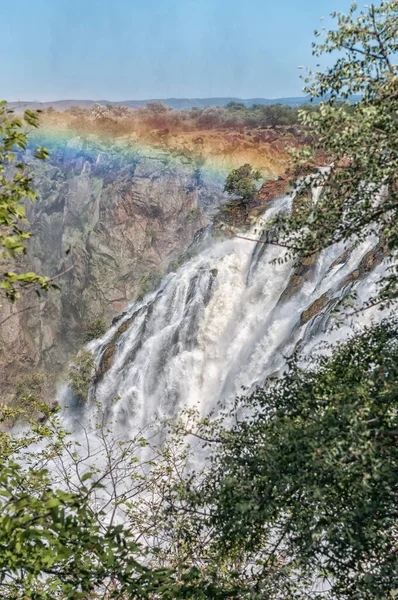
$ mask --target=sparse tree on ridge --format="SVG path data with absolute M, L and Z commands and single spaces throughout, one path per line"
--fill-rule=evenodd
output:
M 246 164 L 236 169 L 235 169 L 227 176 L 224 188 L 224 192 L 226 192 L 231 196 L 237 196 L 244 205 L 248 205 L 256 196 L 258 192 L 256 182 L 261 179 L 261 173 L 257 170 L 253 169 L 250 164 Z

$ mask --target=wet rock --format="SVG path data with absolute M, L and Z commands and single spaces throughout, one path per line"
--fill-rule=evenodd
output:
M 350 273 L 344 280 L 343 287 L 357 280 L 362 279 L 368 275 L 377 265 L 381 263 L 386 254 L 386 248 L 382 241 L 378 243 L 378 244 L 364 255 L 357 269 Z
M 290 184 L 289 178 L 284 176 L 279 176 L 278 179 L 270 180 L 265 182 L 262 186 L 259 192 L 259 198 L 262 204 L 264 204 L 277 197 L 287 193 L 289 188 Z
M 97 379 L 103 376 L 111 367 L 116 350 L 116 344 L 113 342 L 111 342 L 106 345 L 99 366 L 97 370 Z
M 131 318 L 126 319 L 118 329 L 115 335 L 115 337 L 116 339 L 122 335 L 128 328 L 133 321 L 135 317 L 136 313 L 130 317 Z
M 117 324 L 117 323 L 128 313 L 124 312 L 122 314 L 115 316 L 112 320 L 111 325 L 113 326 Z
M 330 266 L 329 271 L 335 267 L 343 264 L 347 261 L 350 256 L 352 252 L 352 248 L 349 248 L 343 252 Z
M 281 302 L 287 301 L 299 292 L 306 281 L 310 281 L 314 274 L 318 257 L 318 252 L 304 258 L 295 270 L 290 279 L 287 286 L 280 297 Z
M 302 312 L 300 320 L 300 324 L 303 325 L 309 321 L 315 316 L 324 308 L 327 303 L 329 299 L 327 294 L 324 294 L 314 301 L 308 309 Z

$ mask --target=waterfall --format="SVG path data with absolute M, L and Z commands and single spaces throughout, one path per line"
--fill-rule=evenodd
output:
M 370 297 L 375 290 L 383 265 L 377 238 L 371 236 L 363 243 L 349 247 L 338 243 L 298 266 L 291 260 L 283 261 L 286 251 L 281 247 L 235 238 L 223 240 L 208 237 L 194 256 L 173 273 L 166 275 L 158 289 L 130 307 L 123 316 L 102 339 L 90 343 L 88 347 L 96 356 L 97 376 L 84 407 L 84 418 L 90 420 L 94 414 L 92 398 L 96 398 L 108 412 L 109 418 L 127 435 L 157 418 L 176 415 L 181 408 L 197 407 L 204 415 L 219 402 L 226 403 L 241 393 L 263 383 L 268 376 L 281 370 L 287 358 L 299 344 L 304 352 L 312 351 L 319 341 L 325 338 L 325 328 L 330 324 L 333 307 L 339 299 L 354 289 L 362 301 Z M 263 219 L 268 220 L 281 210 L 288 210 L 292 198 L 284 197 L 269 204 Z M 327 334 L 331 340 L 349 335 L 353 319 L 348 319 L 341 328 Z M 355 326 L 369 322 L 375 313 L 370 310 L 356 316 Z M 253 229 L 249 237 L 257 236 Z

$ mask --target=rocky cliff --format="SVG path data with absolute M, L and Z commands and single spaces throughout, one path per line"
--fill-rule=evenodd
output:
M 65 368 L 69 358 L 82 345 L 84 326 L 100 315 L 108 324 L 132 301 L 153 287 L 174 259 L 190 245 L 196 232 L 210 221 L 219 204 L 225 200 L 222 190 L 225 175 L 231 167 L 247 162 L 261 167 L 265 177 L 274 176 L 286 169 L 287 154 L 284 149 L 287 140 L 265 132 L 211 132 L 177 133 L 145 132 L 145 136 L 130 135 L 113 138 L 75 130 L 69 123 L 47 125 L 33 141 L 46 146 L 50 152 L 50 161 L 33 167 L 39 201 L 29 206 L 28 215 L 33 235 L 28 251 L 29 261 L 19 265 L 56 278 L 60 290 L 38 297 L 33 293 L 26 293 L 23 299 L 12 307 L 5 305 L 1 308 L 0 369 L 2 398 L 7 400 L 12 396 L 14 386 L 20 375 L 43 369 L 51 377 L 47 393 L 50 400 L 54 393 L 53 384 Z

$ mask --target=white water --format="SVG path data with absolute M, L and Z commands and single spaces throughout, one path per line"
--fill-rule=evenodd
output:
M 330 267 L 343 252 L 345 246 L 337 245 L 326 250 L 318 258 L 311 276 L 298 291 L 281 299 L 296 268 L 291 261 L 277 264 L 272 259 L 282 258 L 286 252 L 282 248 L 235 238 L 227 241 L 210 240 L 206 247 L 174 273 L 167 275 L 158 290 L 130 307 L 125 317 L 102 338 L 89 346 L 95 353 L 99 366 L 104 351 L 122 323 L 134 315 L 134 319 L 124 333 L 118 337 L 112 365 L 93 389 L 86 404 L 84 418 L 88 422 L 94 418 L 93 397 L 100 401 L 107 411 L 109 420 L 117 423 L 118 433 L 128 436 L 158 417 L 174 415 L 183 407 L 198 407 L 202 415 L 213 409 L 218 401 L 227 402 L 242 392 L 242 388 L 250 389 L 263 382 L 267 376 L 282 368 L 286 357 L 291 354 L 300 340 L 305 351 L 310 351 L 325 335 L 324 331 L 330 321 L 331 301 L 305 325 L 301 321 L 302 312 L 326 292 L 331 300 L 351 291 L 352 286 L 343 285 L 348 275 L 357 268 L 363 256 L 376 245 L 377 239 L 370 239 L 353 250 L 346 262 Z M 354 286 L 361 300 L 369 298 L 374 292 L 382 265 Z M 282 198 L 269 206 L 264 218 L 269 220 L 276 211 L 287 209 L 290 199 Z M 332 340 L 349 334 L 352 319 L 337 331 L 328 334 Z M 370 309 L 356 318 L 357 323 L 369 322 L 374 315 Z M 115 397 L 121 397 L 118 403 L 111 403 Z

